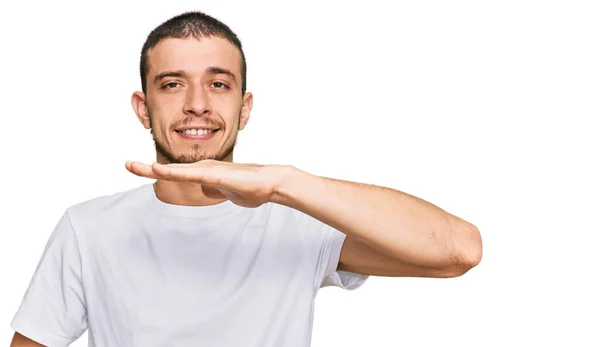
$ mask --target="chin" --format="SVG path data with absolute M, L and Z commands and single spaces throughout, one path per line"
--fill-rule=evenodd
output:
M 180 151 L 176 152 L 168 150 L 159 143 L 155 141 L 155 145 L 158 157 L 160 157 L 169 163 L 192 163 L 204 160 L 213 160 L 224 161 L 229 159 L 232 154 L 235 144 L 226 148 L 226 150 L 221 149 L 212 151 L 202 147 L 197 144 L 192 145 L 188 150 Z
M 215 154 L 207 153 L 194 153 L 180 154 L 162 153 L 158 154 L 163 157 L 167 162 L 176 164 L 177 163 L 185 164 L 188 163 L 193 163 L 198 162 L 204 160 L 215 160 L 222 161 L 226 159 L 227 155 L 223 155 L 219 153 Z

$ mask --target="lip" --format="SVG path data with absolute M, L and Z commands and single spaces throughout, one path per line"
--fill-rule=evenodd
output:
M 208 126 L 199 125 L 195 126 L 194 125 L 191 125 L 183 127 L 176 129 L 175 130 L 175 131 L 180 132 L 187 130 L 193 130 L 191 129 L 198 130 L 218 130 L 219 128 Z
M 177 130 L 176 133 L 183 138 L 187 140 L 206 140 L 211 138 L 221 129 L 217 129 L 194 127 L 188 127 L 188 128 Z M 199 135 L 188 134 L 183 131 L 187 129 L 203 129 L 216 130 L 205 134 L 197 134 Z

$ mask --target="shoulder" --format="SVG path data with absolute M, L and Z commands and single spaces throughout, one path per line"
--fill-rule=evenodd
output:
M 290 207 L 282 205 L 273 204 L 269 210 L 269 222 L 274 225 L 290 234 L 294 234 L 301 238 L 303 244 L 312 249 L 318 249 L 325 243 L 327 243 L 334 239 L 336 240 L 343 239 L 345 235 L 329 225 L 310 215 Z
M 307 215 L 302 212 L 287 206 L 273 203 L 268 203 L 263 206 L 263 214 L 265 214 L 269 223 L 273 225 L 277 225 L 286 229 L 292 228 L 302 228 L 307 222 L 316 222 L 311 216 Z
M 66 213 L 75 229 L 79 225 L 96 223 L 109 220 L 118 219 L 137 209 L 144 207 L 143 202 L 145 198 L 145 190 L 152 186 L 147 184 L 124 191 L 115 192 L 114 194 L 100 196 L 84 201 L 78 203 L 71 206 L 66 209 Z

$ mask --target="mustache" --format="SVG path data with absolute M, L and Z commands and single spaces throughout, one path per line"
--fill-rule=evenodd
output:
M 223 128 L 221 124 L 218 122 L 210 118 L 204 117 L 201 118 L 201 120 L 198 120 L 198 117 L 190 116 L 192 117 L 187 117 L 177 122 L 172 124 L 171 129 L 174 130 L 181 127 L 186 126 L 193 123 L 198 124 L 204 125 L 209 127 L 218 128 Z

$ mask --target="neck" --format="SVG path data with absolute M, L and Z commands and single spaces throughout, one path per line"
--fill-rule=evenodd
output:
M 225 199 L 214 199 L 206 196 L 202 189 L 202 185 L 198 183 L 162 180 L 158 179 L 153 185 L 154 190 L 157 198 L 166 203 L 175 205 L 192 206 L 205 206 L 218 204 L 227 200 Z M 170 162 L 157 152 L 157 162 L 161 164 L 169 164 Z M 233 162 L 233 153 L 231 153 L 221 160 L 222 161 Z
M 155 193 L 158 199 L 168 204 L 188 206 L 205 206 L 218 204 L 224 202 L 226 199 L 213 199 L 206 196 L 202 189 L 202 185 L 197 183 L 160 180 L 157 180 L 153 185 Z

